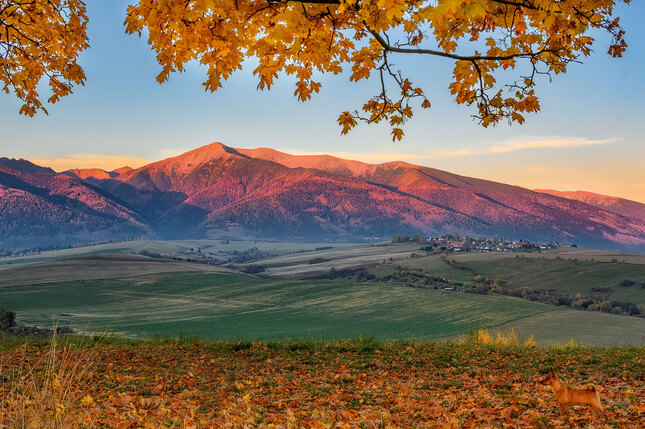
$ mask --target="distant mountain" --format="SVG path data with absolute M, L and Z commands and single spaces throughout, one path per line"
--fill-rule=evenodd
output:
M 120 214 L 114 228 L 128 226 L 144 234 L 157 234 L 166 238 L 202 237 L 355 240 L 386 239 L 395 234 L 418 233 L 435 236 L 446 233 L 574 243 L 591 247 L 645 249 L 645 219 L 613 211 L 582 202 L 504 184 L 462 176 L 434 169 L 401 162 L 370 164 L 327 156 L 295 156 L 268 149 L 236 149 L 216 143 L 138 168 L 109 172 L 102 170 L 69 170 L 63 175 L 39 175 L 39 189 L 56 190 L 70 198 L 69 207 L 95 193 L 105 208 L 110 207 L 113 215 Z M 2 196 L 2 204 L 12 208 L 20 203 Z M 68 186 L 79 192 L 62 192 Z M 74 181 L 65 184 L 60 177 Z M 6 216 L 0 211 L 0 221 Z
M 369 164 L 356 161 L 349 161 L 325 155 L 312 155 L 302 156 L 285 154 L 271 149 L 261 148 L 257 149 L 239 149 L 240 153 L 249 156 L 274 161 L 293 168 L 312 168 L 336 174 L 360 178 L 417 198 L 479 221 L 474 234 L 493 234 L 537 240 L 570 242 L 574 241 L 591 246 L 612 247 L 611 241 L 619 246 L 645 246 L 643 225 L 645 221 L 641 216 L 617 215 L 612 212 L 600 210 L 587 204 L 566 201 L 526 189 L 485 180 L 462 176 L 434 169 L 401 162 L 392 162 L 381 164 Z
M 10 174 L 0 171 L 0 248 L 33 247 L 96 241 L 112 239 L 123 239 L 142 236 L 156 237 L 156 234 L 139 215 L 118 202 L 113 196 L 80 180 L 65 175 L 52 173 L 43 174 L 21 173 Z
M 72 169 L 64 171 L 62 174 L 64 174 L 84 180 L 90 179 L 103 180 L 114 178 L 120 174 L 116 172 L 108 172 L 102 169 L 94 168 L 96 169 Z
M 561 191 L 542 189 L 535 189 L 536 192 L 544 193 L 582 202 L 631 218 L 645 220 L 645 204 L 622 198 L 609 196 L 585 191 Z
M 18 173 L 30 173 L 49 174 L 53 174 L 56 172 L 50 168 L 44 167 L 39 166 L 21 158 L 22 159 L 14 159 L 12 158 L 0 157 L 0 171 Z
M 131 171 L 134 168 L 127 166 L 125 166 L 114 170 L 113 173 L 115 173 L 118 175 Z

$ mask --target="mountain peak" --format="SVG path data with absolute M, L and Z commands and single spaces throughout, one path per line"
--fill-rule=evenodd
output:
M 117 174 L 113 172 L 111 173 L 99 168 L 88 168 L 84 169 L 70 169 L 63 172 L 62 174 L 67 174 L 72 175 L 83 180 L 90 178 L 101 180 L 105 180 L 110 179 L 116 176 Z
M 0 166 L 23 174 L 27 173 L 46 174 L 54 174 L 55 172 L 50 168 L 37 165 L 27 160 L 21 158 L 17 159 L 13 158 L 0 157 Z
M 202 165 L 217 159 L 242 158 L 248 158 L 248 156 L 238 153 L 236 150 L 218 142 L 214 142 L 170 158 L 158 161 L 123 173 L 123 175 L 126 179 L 145 171 L 149 172 L 162 171 L 169 175 L 181 176 L 187 174 Z
M 126 173 L 133 170 L 133 168 L 129 166 L 126 166 L 118 168 L 112 171 L 118 175 Z
M 219 158 L 234 156 L 238 156 L 248 158 L 248 156 L 243 155 L 235 149 L 227 146 L 219 142 L 215 142 L 210 144 L 202 146 L 193 150 L 189 151 L 174 158 L 190 159 L 194 161 L 202 160 L 204 162 Z
M 159 162 L 154 164 L 164 163 L 165 164 L 170 163 L 174 169 L 178 169 L 178 172 L 184 172 L 198 166 L 217 159 L 226 159 L 236 157 L 249 158 L 249 157 L 240 153 L 235 149 L 218 142 L 212 143 Z

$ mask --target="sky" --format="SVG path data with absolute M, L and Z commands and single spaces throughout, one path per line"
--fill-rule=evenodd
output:
M 145 37 L 126 35 L 123 24 L 128 0 L 88 0 L 90 48 L 81 54 L 80 62 L 86 73 L 87 83 L 54 105 L 48 105 L 49 114 L 29 118 L 17 114 L 21 104 L 13 95 L 0 94 L 0 156 L 24 158 L 60 171 L 70 168 L 101 168 L 109 170 L 126 165 L 136 167 L 218 141 L 228 146 L 244 148 L 267 147 L 294 154 L 329 154 L 373 163 L 400 160 L 461 174 L 535 189 L 584 190 L 645 202 L 645 79 L 641 71 L 645 68 L 645 27 L 641 25 L 645 10 L 645 2 L 637 1 L 617 7 L 629 46 L 623 58 L 614 59 L 607 55 L 608 38 L 598 35 L 594 53 L 581 64 L 572 64 L 566 74 L 541 81 L 537 89 L 542 111 L 527 115 L 525 124 L 484 128 L 471 118 L 472 109 L 456 104 L 448 89 L 453 63 L 443 58 L 396 55 L 393 62 L 427 92 L 433 107 L 427 111 L 419 109 L 405 127 L 405 138 L 393 144 L 388 126 L 360 125 L 343 137 L 335 120 L 341 112 L 359 107 L 378 91 L 376 81 L 350 83 L 346 75 L 320 77 L 322 91 L 304 104 L 293 98 L 294 80 L 282 77 L 270 91 L 258 91 L 250 62 L 214 93 L 205 92 L 201 83 L 206 79 L 206 69 L 193 64 L 161 85 L 154 80 L 160 69 Z

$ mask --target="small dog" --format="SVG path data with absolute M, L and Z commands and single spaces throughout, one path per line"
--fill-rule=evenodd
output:
M 556 375 L 552 368 L 549 374 L 539 383 L 546 385 L 550 385 L 553 389 L 555 397 L 559 404 L 560 410 L 562 414 L 567 414 L 569 405 L 574 404 L 588 404 L 598 416 L 607 419 L 607 416 L 602 409 L 598 392 L 594 385 L 589 385 L 579 389 L 567 387 Z

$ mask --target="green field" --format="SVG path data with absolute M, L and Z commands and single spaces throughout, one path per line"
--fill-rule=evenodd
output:
M 170 335 L 198 336 L 205 339 L 226 338 L 254 339 L 309 338 L 317 339 L 368 336 L 383 338 L 437 338 L 461 334 L 480 327 L 494 327 L 525 317 L 556 309 L 552 307 L 503 297 L 475 296 L 450 292 L 421 290 L 398 285 L 325 281 L 302 281 L 266 280 L 240 274 L 168 273 L 117 279 L 96 280 L 0 289 L 2 306 L 16 310 L 23 322 L 48 326 L 54 321 L 88 331 L 110 331 L 132 336 Z
M 600 294 L 607 295 L 611 298 L 633 302 L 637 304 L 645 304 L 645 290 L 642 286 L 645 282 L 645 265 L 638 264 L 622 263 L 579 261 L 560 259 L 542 259 L 525 257 L 502 260 L 480 261 L 467 262 L 465 265 L 482 274 L 502 278 L 506 283 L 506 288 L 515 289 L 527 286 L 536 289 L 551 289 L 563 293 L 589 295 Z M 623 280 L 631 280 L 634 284 L 628 287 L 618 286 Z
M 566 258 L 556 253 L 543 253 L 516 254 L 480 253 L 451 254 L 446 257 L 457 262 L 457 268 L 441 260 L 440 255 L 433 255 L 401 261 L 397 265 L 408 268 L 418 268 L 441 277 L 461 282 L 472 281 L 475 273 L 503 279 L 505 289 L 519 289 L 523 287 L 551 290 L 560 294 L 580 294 L 585 296 L 602 295 L 609 298 L 641 304 L 645 304 L 645 263 L 632 257 L 631 262 L 611 262 L 606 258 L 602 261 L 582 259 L 585 253 L 577 254 L 569 251 Z M 620 285 L 625 279 L 634 283 L 628 286 Z
M 413 258 L 402 261 L 397 261 L 396 265 L 406 268 L 420 268 L 427 272 L 428 272 L 440 277 L 457 281 L 462 282 L 472 281 L 474 275 L 469 271 L 457 269 L 446 263 L 441 259 L 441 255 L 431 255 L 419 258 Z

